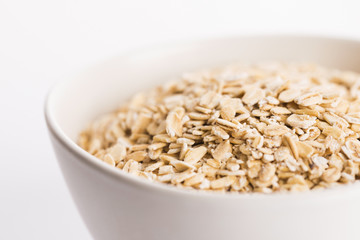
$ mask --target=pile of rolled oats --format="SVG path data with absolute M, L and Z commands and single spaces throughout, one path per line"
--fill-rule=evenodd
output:
M 232 65 L 224 68 L 183 75 L 183 79 L 137 95 L 115 112 L 102 117 L 96 121 L 80 135 L 79 145 L 87 151 L 107 163 L 124 171 L 150 180 L 193 189 L 238 192 L 256 192 L 301 191 L 327 187 L 352 182 L 359 178 L 360 148 L 359 136 L 360 130 L 360 74 L 329 69 L 309 64 L 287 64 L 273 63 L 254 65 Z

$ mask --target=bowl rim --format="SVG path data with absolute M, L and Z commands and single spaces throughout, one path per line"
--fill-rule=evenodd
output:
M 252 200 L 263 199 L 274 199 L 278 200 L 283 199 L 285 200 L 290 199 L 297 202 L 315 198 L 320 199 L 337 196 L 343 196 L 360 192 L 360 180 L 354 183 L 337 186 L 326 189 L 313 190 L 302 192 L 292 192 L 258 193 L 254 192 L 250 193 L 240 193 L 236 192 L 222 193 L 211 191 L 191 190 L 179 188 L 175 186 L 151 181 L 124 172 L 103 162 L 80 147 L 77 143 L 67 136 L 60 126 L 55 117 L 53 111 L 54 94 L 63 86 L 69 85 L 73 81 L 80 77 L 83 74 L 88 72 L 92 69 L 110 63 L 116 59 L 120 61 L 126 61 L 129 57 L 143 54 L 145 52 L 163 50 L 167 48 L 174 48 L 178 46 L 196 45 L 208 42 L 218 42 L 237 39 L 266 38 L 283 38 L 297 40 L 306 39 L 306 40 L 337 41 L 345 43 L 351 43 L 360 45 L 360 40 L 353 38 L 346 38 L 322 35 L 292 34 L 250 34 L 248 35 L 237 35 L 221 37 L 214 37 L 181 41 L 144 47 L 135 49 L 93 64 L 65 78 L 51 87 L 45 99 L 44 110 L 45 121 L 49 132 L 57 141 L 79 160 L 96 171 L 102 174 L 105 178 L 109 177 L 141 189 L 151 190 L 155 193 L 170 194 L 180 197 L 189 197 L 207 199 L 248 199 Z

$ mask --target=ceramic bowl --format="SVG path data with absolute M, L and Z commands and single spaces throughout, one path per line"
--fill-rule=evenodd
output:
M 48 127 L 55 152 L 64 177 L 79 211 L 94 239 L 105 240 L 126 239 L 133 240 L 203 240 L 223 239 L 228 240 L 258 240 L 271 239 L 284 240 L 325 239 L 329 240 L 336 239 L 358 240 L 360 236 L 359 232 L 360 202 L 360 185 L 357 183 L 350 185 L 322 191 L 311 191 L 303 193 L 257 194 L 230 194 L 208 193 L 182 190 L 166 185 L 151 182 L 125 173 L 100 161 L 83 150 L 76 144 L 77 134 L 93 120 L 102 114 L 113 110 L 135 93 L 173 79 L 185 72 L 237 62 L 250 62 L 277 61 L 290 62 L 305 61 L 342 69 L 360 71 L 360 41 L 308 36 L 273 35 L 275 36 L 248 36 L 213 39 L 166 45 L 141 50 L 120 56 L 94 66 L 74 77 L 64 80 L 51 90 L 46 101 L 45 114 Z

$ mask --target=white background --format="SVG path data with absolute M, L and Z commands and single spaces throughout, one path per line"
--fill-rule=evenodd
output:
M 63 77 L 89 65 L 127 50 L 148 45 L 193 38 L 202 38 L 211 36 L 262 33 L 300 33 L 342 36 L 352 38 L 360 38 L 360 2 L 356 0 L 246 0 L 118 0 L 114 1 L 70 0 L 0 0 L 0 239 L 53 239 L 91 239 L 74 206 L 64 183 L 49 142 L 43 117 L 43 104 L 46 93 L 52 85 Z

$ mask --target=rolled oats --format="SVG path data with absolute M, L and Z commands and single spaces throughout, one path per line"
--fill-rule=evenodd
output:
M 261 64 L 257 65 L 233 65 L 220 69 L 184 75 L 182 81 L 166 84 L 145 93 L 139 93 L 114 113 L 108 114 L 93 123 L 80 134 L 78 143 L 84 149 L 111 166 L 121 169 L 125 172 L 153 181 L 206 191 L 257 192 L 268 193 L 282 191 L 305 191 L 311 189 L 325 188 L 338 184 L 353 182 L 359 178 L 360 154 L 360 103 L 359 84 L 354 79 L 360 79 L 360 75 L 355 73 L 350 74 L 313 65 L 299 64 Z

